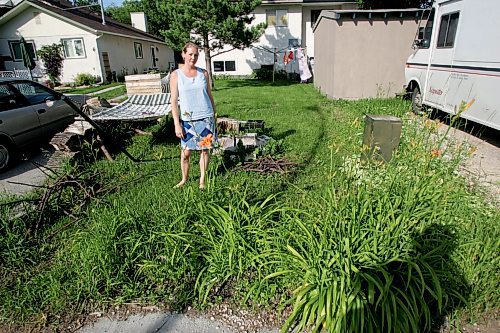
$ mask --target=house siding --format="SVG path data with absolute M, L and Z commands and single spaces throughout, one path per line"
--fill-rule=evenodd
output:
M 53 13 L 38 9 L 30 6 L 26 8 L 1 25 L 0 46 L 0 55 L 11 56 L 9 41 L 18 41 L 22 35 L 27 41 L 33 41 L 36 50 L 40 50 L 44 45 L 59 44 L 62 39 L 82 38 L 84 43 L 85 57 L 79 58 L 64 58 L 60 82 L 65 83 L 74 82 L 76 75 L 80 73 L 90 74 L 106 80 L 107 77 L 103 60 L 103 51 L 108 54 L 110 68 L 109 72 L 116 72 L 117 76 L 134 73 L 134 68 L 139 73 L 143 73 L 153 67 L 151 52 L 151 47 L 154 47 L 157 60 L 156 68 L 161 71 L 167 71 L 170 65 L 174 65 L 174 53 L 167 45 L 160 40 L 156 41 L 152 36 L 142 38 L 137 32 L 133 32 L 132 37 L 127 34 L 127 30 L 123 28 L 123 35 L 113 32 L 100 32 L 77 23 L 73 24 Z M 5 70 L 25 69 L 22 61 L 4 61 Z M 37 66 L 33 71 L 34 77 L 38 79 L 44 79 L 42 60 L 36 60 Z M 134 42 L 142 43 L 143 58 L 137 59 L 135 55 Z M 35 19 L 35 13 L 39 13 Z
M 311 25 L 311 10 L 320 9 L 349 9 L 358 8 L 354 2 L 342 4 L 338 3 L 333 3 L 330 5 L 304 5 L 294 0 L 287 4 L 285 0 L 279 3 L 265 3 L 259 6 L 254 10 L 253 14 L 255 18 L 251 25 L 255 25 L 266 22 L 266 10 L 271 10 L 286 9 L 288 12 L 288 26 L 284 27 L 272 26 L 268 26 L 261 38 L 249 49 L 228 51 L 231 47 L 225 47 L 222 54 L 213 56 L 212 61 L 235 61 L 236 67 L 236 71 L 226 72 L 214 72 L 214 75 L 222 74 L 231 75 L 250 75 L 254 70 L 259 68 L 263 65 L 273 65 L 273 53 L 262 49 L 274 50 L 274 47 L 278 51 L 276 69 L 285 69 L 285 66 L 283 61 L 284 51 L 288 46 L 289 39 L 297 39 L 302 47 L 306 48 L 307 55 L 311 57 L 314 56 L 314 37 Z M 298 65 L 297 61 L 293 61 L 286 67 L 287 72 L 298 72 Z M 206 68 L 205 54 L 200 51 L 200 57 L 197 65 L 202 68 Z
M 84 72 L 100 76 L 100 68 L 96 52 L 95 53 L 96 46 L 95 35 L 89 32 L 70 24 L 64 22 L 52 16 L 31 7 L 1 26 L 2 32 L 0 39 L 0 54 L 11 55 L 9 47 L 9 41 L 18 41 L 22 35 L 26 40 L 33 41 L 38 52 L 44 45 L 50 45 L 54 43 L 60 43 L 61 39 L 70 38 L 82 38 L 84 41 L 85 53 L 85 58 L 71 59 L 65 59 L 63 63 L 62 74 L 60 78 L 61 82 L 68 82 L 73 81 L 76 74 Z M 24 69 L 23 61 L 6 61 L 5 66 L 6 70 L 20 69 Z M 40 75 L 44 67 L 40 59 L 36 60 L 37 66 L 33 73 Z M 35 13 L 39 13 L 40 24 L 37 24 L 33 18 Z M 56 35 L 54 30 L 58 30 Z

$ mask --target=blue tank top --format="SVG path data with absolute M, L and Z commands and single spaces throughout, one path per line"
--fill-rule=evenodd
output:
M 211 101 L 208 94 L 207 85 L 208 84 L 201 68 L 197 68 L 197 75 L 194 77 L 188 77 L 179 69 L 177 70 L 179 99 L 180 111 L 181 119 L 185 121 L 196 120 L 214 116 L 214 113 Z

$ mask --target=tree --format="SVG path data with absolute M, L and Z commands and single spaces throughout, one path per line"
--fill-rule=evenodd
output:
M 428 8 L 432 4 L 433 0 L 357 0 L 358 4 L 361 9 L 392 9 L 413 8 Z
M 55 43 L 51 45 L 45 45 L 39 50 L 37 52 L 38 57 L 41 59 L 44 65 L 44 73 L 48 76 L 50 81 L 55 84 L 58 80 L 61 74 L 64 59 L 62 53 L 62 45 Z
M 124 0 L 121 6 L 112 5 L 105 9 L 106 15 L 122 23 L 131 25 L 130 12 L 139 12 L 144 11 L 143 5 L 141 0 Z
M 255 17 L 248 15 L 262 2 L 258 0 L 247 0 L 243 1 L 225 0 L 167 0 L 165 1 L 157 1 L 158 13 L 168 13 L 164 17 L 168 23 L 169 27 L 160 31 L 165 38 L 168 45 L 177 50 L 181 50 L 184 44 L 191 40 L 200 46 L 204 50 L 206 64 L 212 86 L 213 81 L 211 58 L 226 51 L 222 49 L 227 45 L 232 46 L 231 50 L 237 48 L 242 50 L 258 40 L 263 33 L 267 24 L 263 23 L 253 26 L 249 26 Z
M 153 35 L 160 36 L 160 30 L 168 29 L 169 20 L 165 18 L 167 14 L 165 9 L 163 7 L 163 13 L 157 4 L 157 1 L 143 0 L 125 0 L 120 6 L 114 5 L 109 6 L 105 11 L 106 15 L 122 23 L 131 25 L 130 12 L 144 12 L 148 21 L 148 32 Z

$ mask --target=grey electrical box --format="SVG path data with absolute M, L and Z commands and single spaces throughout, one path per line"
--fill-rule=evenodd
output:
M 363 139 L 363 148 L 364 146 L 363 158 L 366 159 L 374 158 L 378 160 L 382 160 L 386 162 L 390 161 L 393 152 L 399 145 L 402 127 L 402 120 L 397 117 L 385 115 L 365 115 L 365 125 Z

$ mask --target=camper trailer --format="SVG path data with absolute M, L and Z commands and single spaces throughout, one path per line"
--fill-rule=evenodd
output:
M 413 111 L 420 113 L 424 107 L 435 108 L 487 126 L 500 131 L 500 21 L 497 17 L 500 13 L 500 0 L 436 0 L 431 7 L 423 12 L 421 21 L 413 46 L 414 51 L 407 60 L 405 72 L 407 93 L 411 94 Z

